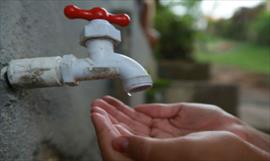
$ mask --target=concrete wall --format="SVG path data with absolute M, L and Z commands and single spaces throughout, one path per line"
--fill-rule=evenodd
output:
M 89 105 L 92 99 L 111 93 L 107 82 L 108 81 L 98 81 L 85 82 L 77 87 L 49 88 L 44 89 L 24 90 L 11 90 L 7 88 L 4 82 L 0 82 L 0 161 L 18 161 L 45 160 L 56 157 L 68 158 L 71 160 L 100 160 L 99 154 L 93 128 L 89 118 Z M 0 69 L 12 59 L 18 58 L 62 55 L 71 53 L 79 57 L 84 57 L 88 54 L 85 49 L 79 46 L 79 34 L 82 28 L 87 22 L 80 20 L 72 21 L 65 18 L 63 12 L 63 8 L 71 1 L 56 1 L 50 0 L 46 1 L 18 0 L 0 0 Z M 108 3 L 108 1 L 90 1 L 86 2 L 80 1 L 73 1 L 77 5 L 83 8 L 89 8 L 98 5 L 105 7 L 126 8 L 132 8 L 133 1 L 118 3 Z M 148 54 L 146 53 L 141 53 L 139 49 L 137 54 Z

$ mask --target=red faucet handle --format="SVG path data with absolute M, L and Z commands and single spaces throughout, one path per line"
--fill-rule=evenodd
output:
M 69 5 L 64 8 L 64 13 L 67 18 L 72 19 L 83 19 L 87 20 L 102 19 L 109 21 L 111 23 L 119 25 L 125 27 L 123 26 L 127 26 L 130 22 L 131 21 L 129 16 L 126 14 L 113 14 L 109 13 L 106 9 L 100 7 L 96 7 L 89 10 L 80 9 L 80 8 L 74 5 Z

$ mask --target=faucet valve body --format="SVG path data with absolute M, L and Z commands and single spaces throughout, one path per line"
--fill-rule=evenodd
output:
M 24 59 L 18 59 L 10 61 L 9 65 L 1 70 L 1 75 L 2 79 L 7 79 L 7 80 L 11 86 L 19 88 L 34 88 L 54 86 L 61 86 L 66 85 L 75 86 L 79 84 L 79 81 L 98 79 L 109 79 L 118 78 L 122 79 L 124 88 L 126 92 L 135 92 L 140 91 L 152 86 L 152 81 L 150 76 L 141 65 L 134 60 L 121 54 L 115 53 L 113 47 L 114 43 L 118 43 L 121 42 L 121 32 L 108 22 L 117 24 L 121 26 L 129 25 L 130 19 L 126 14 L 121 14 L 115 15 L 108 13 L 105 9 L 97 7 L 90 10 L 82 10 L 73 5 L 70 5 L 65 8 L 64 12 L 67 17 L 71 19 L 78 18 L 90 20 L 89 24 L 85 26 L 82 32 L 80 40 L 80 44 L 88 49 L 89 54 L 88 58 L 79 59 L 72 55 L 65 55 L 62 57 L 58 56 L 54 57 L 47 57 Z

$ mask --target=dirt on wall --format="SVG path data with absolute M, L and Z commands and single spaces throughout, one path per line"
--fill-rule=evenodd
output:
M 81 83 L 79 87 L 69 87 L 47 88 L 27 90 L 10 89 L 5 82 L 0 81 L 0 161 L 19 161 L 44 160 L 64 158 L 67 160 L 100 160 L 100 156 L 98 150 L 94 132 L 89 116 L 89 105 L 92 100 L 107 93 L 107 81 L 93 81 L 85 83 Z M 6 65 L 11 59 L 33 57 L 56 56 L 61 56 L 65 54 L 73 54 L 79 57 L 87 55 L 85 48 L 79 46 L 79 35 L 82 28 L 86 22 L 82 21 L 71 21 L 66 19 L 63 14 L 63 8 L 71 1 L 44 1 L 14 0 L 10 1 L 0 0 L 0 68 Z M 92 2 L 80 2 L 75 3 L 81 7 L 89 8 Z

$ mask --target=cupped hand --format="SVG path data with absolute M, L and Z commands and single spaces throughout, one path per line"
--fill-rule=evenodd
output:
M 96 134 L 98 141 L 101 153 L 102 156 L 104 161 L 131 161 L 131 159 L 130 159 L 124 155 L 114 150 L 111 143 L 112 143 L 113 139 L 115 139 L 121 136 L 131 136 L 132 134 L 120 125 L 113 125 L 113 124 L 110 119 L 108 114 L 102 109 L 98 107 L 94 106 L 96 107 L 92 107 L 91 112 L 91 118 L 95 127 L 96 130 Z
M 254 137 L 255 140 L 262 140 L 258 142 L 246 141 L 246 133 L 242 124 L 237 118 L 225 112 L 216 106 L 199 104 L 182 103 L 172 104 L 146 104 L 137 106 L 133 109 L 122 102 L 110 96 L 106 96 L 101 99 L 95 100 L 92 104 L 91 117 L 95 126 L 98 140 L 102 155 L 104 160 L 109 161 L 119 160 L 123 161 L 140 160 L 186 160 L 205 159 L 214 160 L 227 158 L 232 159 L 244 160 L 251 159 L 261 159 L 266 160 L 270 158 L 269 153 L 266 152 L 269 145 L 269 138 L 256 131 Z
M 106 96 L 102 98 L 95 100 L 92 104 L 92 108 L 96 106 L 101 108 L 107 112 L 113 124 L 121 124 L 125 129 L 133 134 L 141 136 L 147 136 L 157 138 L 170 138 L 174 137 L 183 136 L 194 132 L 207 131 L 220 130 L 225 131 L 229 131 L 246 140 L 246 135 L 244 131 L 242 124 L 237 118 L 227 113 L 221 109 L 215 106 L 211 105 L 188 103 L 160 104 L 161 103 L 151 104 L 144 104 L 131 108 L 119 100 L 110 96 Z

